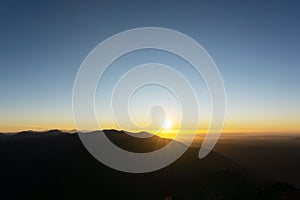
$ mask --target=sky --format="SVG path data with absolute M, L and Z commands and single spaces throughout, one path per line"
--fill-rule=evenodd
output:
M 300 38 L 300 3 L 296 1 L 260 1 L 256 0 L 242 1 L 209 0 L 205 1 L 58 1 L 0 1 L 0 132 L 11 132 L 23 130 L 42 130 L 55 128 L 67 130 L 74 129 L 72 109 L 72 91 L 76 74 L 82 62 L 92 49 L 102 41 L 115 34 L 129 29 L 141 27 L 162 27 L 179 31 L 193 38 L 203 46 L 217 65 L 222 76 L 226 91 L 226 114 L 224 131 L 257 132 L 300 132 Z M 111 115 L 104 104 L 105 94 L 110 91 L 116 77 L 122 75 L 122 71 L 134 65 L 153 61 L 167 64 L 185 73 L 187 77 L 199 90 L 196 95 L 202 99 L 199 105 L 204 129 L 209 121 L 209 96 L 205 89 L 204 83 L 189 70 L 187 64 L 170 54 L 151 50 L 146 50 L 118 59 L 111 67 L 104 78 L 104 84 L 96 90 L 97 114 L 99 120 L 103 120 L 106 128 L 117 128 L 111 121 Z M 166 115 L 174 125 L 178 123 L 178 108 L 171 94 L 160 87 L 148 86 L 136 94 L 131 100 L 130 108 L 134 121 L 139 125 L 149 123 L 149 105 L 155 104 L 157 100 L 162 100 L 161 104 L 168 105 Z

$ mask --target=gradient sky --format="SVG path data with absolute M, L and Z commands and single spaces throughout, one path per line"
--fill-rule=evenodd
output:
M 300 3 L 296 1 L 216 1 L 212 0 L 200 1 L 90 1 L 7 1 L 0 0 L 0 107 L 0 131 L 17 131 L 27 129 L 41 130 L 53 128 L 66 129 L 73 129 L 72 102 L 72 90 L 75 77 L 80 65 L 89 52 L 99 43 L 105 39 L 115 34 L 132 28 L 152 26 L 170 28 L 184 33 L 195 39 L 204 47 L 214 60 L 222 74 L 227 94 L 227 110 L 225 125 L 225 131 L 240 131 L 300 132 Z M 145 52 L 141 52 L 138 59 L 127 58 L 122 64 L 133 64 L 128 61 L 137 60 L 137 64 L 148 60 Z M 151 58 L 155 58 L 160 61 L 156 52 L 148 52 Z M 172 59 L 165 59 L 161 60 L 172 65 Z M 202 108 L 205 114 L 208 110 L 205 104 Z M 120 71 L 116 68 L 112 74 Z

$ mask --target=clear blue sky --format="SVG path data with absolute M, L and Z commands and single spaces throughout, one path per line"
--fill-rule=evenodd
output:
M 10 1 L 0 1 L 0 131 L 10 131 L 28 129 L 67 128 L 72 127 L 72 89 L 77 70 L 85 57 L 97 44 L 112 35 L 131 28 L 151 26 L 165 27 L 185 33 L 199 42 L 208 52 L 216 63 L 223 77 L 227 94 L 227 128 L 232 129 L 277 130 L 300 131 L 300 38 L 300 3 L 296 1 L 260 1 L 256 0 L 242 1 L 160 1 Z

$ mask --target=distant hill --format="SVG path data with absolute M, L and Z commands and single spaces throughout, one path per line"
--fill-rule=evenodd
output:
M 37 131 L 33 131 L 31 130 L 22 131 L 11 135 L 18 136 L 19 138 L 24 136 L 28 138 L 29 137 L 34 136 L 32 137 L 44 135 L 50 136 L 51 135 L 56 135 L 69 134 L 68 132 L 64 132 L 60 130 L 56 129 L 52 129 L 54 130 Z
M 168 143 L 172 141 L 171 139 L 162 138 L 152 134 L 141 132 L 143 133 L 130 133 L 133 134 L 137 134 L 135 135 L 143 134 L 147 134 L 151 137 L 144 138 L 134 137 L 130 135 L 123 131 L 109 130 L 104 130 L 105 135 L 115 144 L 120 147 L 126 150 L 133 152 L 141 153 L 142 152 L 149 152 L 157 150 L 168 144 Z M 177 142 L 178 147 L 179 146 L 183 146 L 184 144 Z
M 1 172 L 0 193 L 0 199 L 126 199 L 165 199 L 169 197 L 176 199 L 255 199 L 259 195 L 267 199 L 274 194 L 260 185 L 258 180 L 259 178 L 233 161 L 218 153 L 212 152 L 203 159 L 198 159 L 198 148 L 189 148 L 182 157 L 167 167 L 157 171 L 143 174 L 133 174 L 116 171 L 100 163 L 89 154 L 82 144 L 77 134 L 70 134 L 57 130 L 43 132 L 22 132 L 18 134 L 0 138 L 0 168 Z M 126 134 L 122 131 L 108 130 L 103 132 L 113 142 L 122 148 L 135 152 L 145 152 L 157 149 L 167 144 L 170 140 L 154 136 L 147 138 L 136 138 Z M 287 194 L 292 192 L 283 189 L 276 198 Z M 299 191 L 295 190 L 292 195 L 297 195 Z

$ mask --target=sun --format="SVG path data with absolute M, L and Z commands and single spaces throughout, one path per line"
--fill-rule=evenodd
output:
M 162 128 L 165 129 L 170 129 L 172 125 L 171 120 L 167 119 L 163 122 Z

